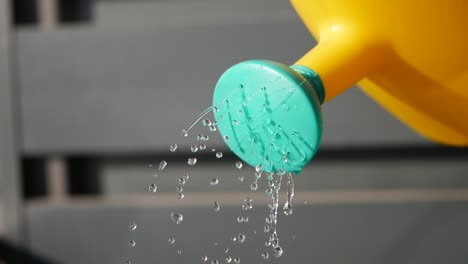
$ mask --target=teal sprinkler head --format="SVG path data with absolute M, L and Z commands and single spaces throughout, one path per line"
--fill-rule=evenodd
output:
M 300 173 L 302 169 L 313 157 L 317 150 L 320 143 L 322 132 L 322 119 L 321 106 L 325 97 L 323 85 L 318 75 L 307 67 L 297 65 L 289 66 L 270 61 L 260 60 L 253 60 L 239 63 L 228 69 L 220 78 L 215 88 L 213 99 L 214 117 L 220 133 L 228 147 L 243 161 L 266 172 L 279 172 L 277 171 Z

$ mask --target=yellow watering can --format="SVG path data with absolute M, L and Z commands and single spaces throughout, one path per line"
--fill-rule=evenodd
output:
M 318 41 L 318 45 L 306 54 L 291 67 L 270 61 L 247 61 L 233 66 L 222 75 L 215 89 L 213 103 L 219 129 L 229 147 L 242 159 L 253 166 L 258 166 L 267 171 L 290 171 L 299 172 L 312 158 L 318 148 L 322 130 L 320 104 L 332 99 L 356 83 L 372 98 L 410 127 L 425 137 L 441 143 L 458 146 L 468 146 L 468 35 L 466 31 L 468 27 L 468 0 L 396 0 L 392 1 L 374 0 L 292 0 L 293 5 L 306 26 Z

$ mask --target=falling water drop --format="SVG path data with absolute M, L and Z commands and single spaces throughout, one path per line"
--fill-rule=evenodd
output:
M 187 180 L 183 177 L 179 177 L 178 179 L 178 183 L 181 185 L 185 185 L 186 181 Z
M 244 222 L 244 216 L 241 215 L 237 217 L 237 222 L 241 223 Z
M 290 215 L 293 213 L 293 209 L 290 203 L 289 202 L 285 202 L 283 209 L 283 212 L 284 214 L 289 216 Z
M 220 181 L 216 178 L 212 178 L 210 181 L 210 185 L 213 186 L 217 185 L 219 182 Z
M 171 216 L 171 218 L 176 224 L 180 224 L 183 220 L 183 214 L 174 212 L 172 212 L 170 218 Z
M 162 160 L 159 165 L 159 169 L 160 171 L 164 170 L 167 165 L 167 162 L 164 160 Z
M 194 158 L 188 158 L 187 164 L 191 166 L 195 165 L 197 162 L 197 158 L 193 157 Z
M 172 144 L 170 147 L 170 151 L 173 152 L 175 152 L 177 150 L 178 146 L 177 144 Z
M 215 212 L 219 212 L 220 208 L 220 207 L 219 203 L 215 201 L 213 204 L 213 209 Z
M 273 253 L 274 251 L 274 256 L 277 258 L 281 257 L 283 253 L 283 249 L 279 246 L 278 246 L 274 248 Z
M 258 188 L 258 184 L 255 182 L 253 182 L 250 187 L 252 189 L 250 190 L 256 191 Z
M 135 231 L 137 228 L 137 224 L 133 222 L 129 224 L 129 230 L 131 231 Z
M 218 159 L 223 157 L 223 153 L 222 152 L 218 152 L 217 151 L 216 156 Z
M 175 242 L 175 238 L 174 237 L 170 237 L 168 240 L 168 241 L 170 244 L 174 244 Z
M 208 119 L 204 119 L 202 122 L 202 125 L 205 126 L 209 126 L 213 123 Z
M 157 192 L 157 188 L 158 188 L 156 184 L 152 183 L 154 184 L 150 184 L 148 187 L 148 189 L 151 193 L 155 193 Z
M 191 148 L 191 152 L 193 152 L 194 153 L 198 151 L 198 147 L 196 145 L 192 145 Z
M 242 169 L 243 165 L 241 161 L 237 161 L 235 164 L 235 167 L 238 169 Z
M 135 240 L 130 240 L 129 243 L 130 248 L 131 247 L 135 247 L 136 245 L 136 244 Z

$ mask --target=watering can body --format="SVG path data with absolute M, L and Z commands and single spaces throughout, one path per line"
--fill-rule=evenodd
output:
M 295 64 L 306 66 L 318 73 L 325 89 L 326 102 L 357 82 L 362 90 L 390 112 L 420 134 L 434 141 L 452 145 L 463 146 L 468 145 L 468 35 L 465 31 L 468 27 L 468 1 L 460 0 L 439 1 L 435 0 L 397 0 L 393 1 L 373 0 L 292 0 L 293 5 L 306 26 L 318 41 L 318 45 Z
M 213 97 L 214 115 L 221 133 L 230 149 L 243 160 L 254 166 L 258 165 L 267 172 L 299 172 L 312 159 L 320 144 L 322 132 L 322 120 L 321 105 L 357 83 L 369 96 L 410 127 L 425 137 L 434 141 L 455 146 L 468 146 L 468 34 L 464 33 L 468 25 L 468 0 L 392 0 L 292 0 L 293 5 L 306 26 L 317 40 L 318 44 L 291 66 L 269 61 L 246 61 L 232 66 L 218 80 Z

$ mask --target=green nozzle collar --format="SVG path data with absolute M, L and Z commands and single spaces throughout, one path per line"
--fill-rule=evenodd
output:
M 325 97 L 325 90 L 322 82 L 319 76 L 316 72 L 305 66 L 299 65 L 294 65 L 290 67 L 302 75 L 311 85 L 314 89 L 316 93 L 321 104 L 323 104 Z

